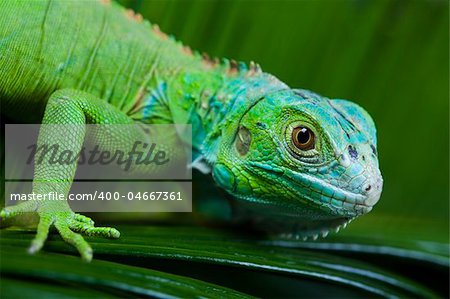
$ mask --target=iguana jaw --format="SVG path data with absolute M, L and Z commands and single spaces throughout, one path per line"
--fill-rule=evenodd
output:
M 349 219 L 345 218 L 340 218 L 327 221 L 319 221 L 315 226 L 311 226 L 303 230 L 293 230 L 289 233 L 281 233 L 276 237 L 283 239 L 291 239 L 307 241 L 308 240 L 316 240 L 320 237 L 324 238 L 328 236 L 328 234 L 332 232 L 337 233 L 342 229 L 346 228 L 348 224 L 354 220 L 354 218 Z
M 330 216 L 328 212 L 319 210 L 314 206 L 310 206 L 302 211 L 307 215 L 299 215 L 300 211 L 295 211 L 292 205 L 290 209 L 286 209 L 283 205 L 275 206 L 266 202 L 265 204 L 255 199 L 243 199 L 235 198 L 233 206 L 235 215 L 237 221 L 251 222 L 252 226 L 266 232 L 277 239 L 306 240 L 315 240 L 320 237 L 324 237 L 333 232 L 337 233 L 346 226 L 357 217 Z
M 345 217 L 350 219 L 370 212 L 379 199 L 381 194 L 382 179 L 378 170 L 376 171 L 367 170 L 351 178 L 350 181 L 359 177 L 374 186 L 371 190 L 365 192 L 364 188 L 357 188 L 360 193 L 340 187 L 334 185 L 325 179 L 303 172 L 298 172 L 286 167 L 268 167 L 262 163 L 254 162 L 247 164 L 248 168 L 255 176 L 259 175 L 264 180 L 271 182 L 277 182 L 291 200 L 284 203 L 294 203 L 301 204 L 302 209 L 311 206 L 325 211 L 331 218 L 340 217 Z M 258 199 L 254 199 L 244 198 L 254 202 L 267 202 L 268 204 L 279 202 L 279 199 L 262 198 Z M 329 163 L 330 171 L 333 167 L 334 163 Z M 236 193 L 235 196 L 240 197 Z
M 289 189 L 289 186 L 294 186 L 294 190 L 302 197 L 311 202 L 323 208 L 328 209 L 334 214 L 350 218 L 365 214 L 371 211 L 373 206 L 378 202 L 381 194 L 381 188 L 375 188 L 366 194 L 356 193 L 336 186 L 326 181 L 304 173 L 295 172 L 289 169 L 284 170 L 285 177 L 289 181 L 286 185 Z M 381 181 L 381 177 L 379 178 L 371 178 L 371 180 L 376 180 Z M 371 175 L 372 177 L 377 175 Z
M 230 192 L 236 199 L 235 207 L 243 218 L 251 219 L 255 226 L 285 239 L 316 240 L 319 236 L 326 237 L 329 232 L 337 232 L 358 216 L 365 214 L 371 211 L 374 205 L 380 197 L 381 189 L 380 185 L 367 192 L 356 193 L 333 185 L 327 181 L 303 172 L 297 172 L 288 168 L 283 168 L 266 167 L 262 164 L 252 162 L 248 169 L 252 169 L 253 176 L 259 174 L 261 179 L 272 182 L 276 181 L 279 188 L 284 191 L 278 195 L 274 194 L 270 197 L 265 196 L 257 197 L 250 195 L 242 195 L 235 192 Z M 360 174 L 365 176 L 367 181 L 382 183 L 379 171 Z M 282 193 L 283 200 L 279 197 Z

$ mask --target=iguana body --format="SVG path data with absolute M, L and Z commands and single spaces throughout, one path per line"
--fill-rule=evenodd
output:
M 125 124 L 139 122 L 150 124 L 173 123 L 192 123 L 194 153 L 205 158 L 218 185 L 234 197 L 241 208 L 278 232 L 292 233 L 296 236 L 314 236 L 369 211 L 379 198 L 382 184 L 376 153 L 375 127 L 369 115 L 359 106 L 343 100 L 330 100 L 304 90 L 293 90 L 273 76 L 263 72 L 254 64 L 247 66 L 224 60 L 220 63 L 203 57 L 164 34 L 132 12 L 105 1 L 19 1 L 8 0 L 0 2 L 0 96 L 3 113 L 20 121 L 47 124 Z M 68 206 L 63 213 L 49 202 L 27 203 L 4 209 L 1 213 L 2 218 L 9 218 L 23 212 L 37 211 L 40 217 L 37 235 L 31 247 L 32 252 L 39 250 L 45 241 L 50 225 L 54 224 L 64 239 L 75 246 L 86 260 L 91 260 L 92 250 L 76 231 L 93 235 L 120 236 L 115 229 L 94 227 L 90 219 L 73 213 Z M 45 181 L 50 172 L 65 184 L 59 191 L 67 193 L 76 168 L 43 165 L 36 168 L 35 181 Z M 65 144 L 76 151 L 83 142 L 83 131 L 70 140 L 58 139 L 54 133 L 41 130 L 39 139 Z M 130 132 L 138 137 L 143 132 Z

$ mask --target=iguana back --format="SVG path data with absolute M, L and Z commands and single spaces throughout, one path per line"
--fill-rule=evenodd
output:
M 0 21 L 0 77 L 2 81 L 0 85 L 0 96 L 3 104 L 8 106 L 7 114 L 26 122 L 40 121 L 48 98 L 56 89 L 71 88 L 85 91 L 109 102 L 128 114 L 132 114 L 137 102 L 143 99 L 148 87 L 155 86 L 157 80 L 163 81 L 181 71 L 188 69 L 201 69 L 205 71 L 206 67 L 198 56 L 194 56 L 189 50 L 159 31 L 157 26 L 152 26 L 138 16 L 113 3 L 97 1 L 93 2 L 79 1 L 19 1 L 5 0 L 0 3 L 1 16 Z

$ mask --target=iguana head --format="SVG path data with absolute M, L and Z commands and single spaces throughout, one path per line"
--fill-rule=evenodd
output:
M 271 93 L 259 98 L 246 110 L 237 123 L 228 126 L 223 130 L 219 153 L 212 172 L 217 183 L 235 198 L 239 207 L 256 217 L 259 227 L 264 225 L 267 229 L 297 238 L 315 237 L 319 234 L 326 235 L 330 229 L 336 229 L 356 217 L 369 212 L 380 197 L 382 186 L 382 179 L 378 164 L 376 131 L 374 123 L 368 113 L 358 105 L 345 100 L 331 100 L 305 90 L 285 90 Z

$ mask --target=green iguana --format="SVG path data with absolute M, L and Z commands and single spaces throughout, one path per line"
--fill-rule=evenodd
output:
M 168 36 L 133 12 L 108 1 L 67 1 L 47 0 L 35 1 L 1 0 L 0 5 L 0 94 L 2 113 L 11 118 L 28 123 L 57 124 L 160 124 L 175 123 L 192 125 L 193 149 L 204 157 L 217 185 L 231 195 L 237 206 L 246 211 L 259 227 L 293 238 L 316 238 L 344 225 L 354 218 L 370 211 L 379 198 L 382 190 L 382 180 L 378 165 L 375 126 L 369 114 L 359 106 L 346 100 L 330 99 L 306 90 L 292 89 L 272 75 L 264 72 L 254 62 L 248 65 L 225 59 L 218 61 L 199 54 Z M 53 224 L 64 240 L 76 247 L 85 261 L 92 259 L 92 249 L 79 233 L 117 238 L 121 235 L 115 228 L 95 227 L 92 219 L 73 212 L 66 202 L 29 201 L 1 210 L 2 220 L 27 212 L 37 212 L 40 218 L 36 235 L 29 252 L 37 252 L 43 245 Z M 55 187 L 50 182 L 34 186 L 33 192 L 39 194 L 56 188 L 59 193 L 69 193 L 76 166 L 52 166 L 44 164 L 36 167 L 33 181 L 45 182 L 48 173 L 52 173 L 62 183 Z M 84 139 L 83 132 L 69 136 L 42 128 L 38 140 L 50 140 L 79 151 Z M 130 135 L 146 135 L 136 129 Z

